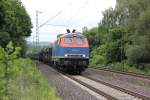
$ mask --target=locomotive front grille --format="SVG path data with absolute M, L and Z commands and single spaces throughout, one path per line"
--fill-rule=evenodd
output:
M 83 54 L 65 54 L 65 57 L 70 58 L 84 58 L 86 56 Z
M 82 55 L 68 55 L 68 57 L 82 57 Z
M 79 59 L 71 59 L 67 58 L 69 59 L 62 59 L 61 62 L 63 65 L 67 65 L 70 66 L 74 65 L 81 66 L 87 66 L 88 64 L 88 60 L 82 59 L 83 60 Z

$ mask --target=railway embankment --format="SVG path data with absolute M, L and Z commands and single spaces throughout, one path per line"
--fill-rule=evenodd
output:
M 114 87 L 116 87 L 121 90 L 123 91 L 126 90 L 126 92 L 132 92 L 131 94 L 133 93 L 134 95 L 134 93 L 140 96 L 140 95 L 150 98 L 150 80 L 146 78 L 147 79 L 133 75 L 127 74 L 123 74 L 109 71 L 103 70 L 92 69 L 88 69 L 83 73 L 83 77 L 84 76 L 91 78 L 95 80 L 100 81 L 104 83 L 107 83 Z
M 39 63 L 38 67 L 41 72 L 46 79 L 48 80 L 49 84 L 57 86 L 56 87 L 57 91 L 57 95 L 63 99 L 64 100 L 100 100 L 97 98 L 104 98 L 102 97 L 96 96 L 99 95 L 86 88 L 71 80 L 66 77 L 60 73 L 49 66 L 45 64 L 41 63 Z
M 56 86 L 57 91 L 57 95 L 61 97 L 64 100 L 149 100 L 149 83 L 150 81 L 146 79 L 138 77 L 127 75 L 123 75 L 118 73 L 108 72 L 97 70 L 88 69 L 80 75 L 72 75 L 64 73 L 60 73 L 60 72 L 47 65 L 40 62 L 39 63 L 38 68 L 46 79 L 48 80 L 49 84 L 52 84 Z

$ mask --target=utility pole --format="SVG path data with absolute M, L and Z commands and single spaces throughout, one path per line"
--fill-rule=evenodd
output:
M 36 48 L 39 43 L 39 34 L 38 21 L 38 11 L 36 11 Z
M 36 43 L 36 48 L 39 44 L 39 26 L 38 23 L 39 25 L 38 20 L 39 20 L 38 17 L 39 13 L 43 13 L 37 10 L 36 11 L 36 37 L 35 35 L 36 40 L 35 45 Z
M 36 40 L 35 45 L 36 43 L 36 48 L 39 44 L 39 28 L 43 27 L 45 25 L 50 21 L 54 19 L 56 17 L 62 13 L 62 11 L 59 12 L 54 16 L 49 19 L 44 23 L 41 25 L 39 25 L 39 24 L 38 20 L 39 22 L 38 16 L 39 18 L 39 13 L 43 13 L 37 10 L 36 11 L 36 37 L 35 35 Z M 52 25 L 55 26 L 64 26 L 62 25 Z

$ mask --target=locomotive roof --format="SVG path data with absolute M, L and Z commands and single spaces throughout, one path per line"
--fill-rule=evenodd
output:
M 76 35 L 74 36 L 84 37 L 84 35 L 79 32 L 74 32 L 76 33 L 66 33 L 60 37 L 66 37 L 73 36 Z

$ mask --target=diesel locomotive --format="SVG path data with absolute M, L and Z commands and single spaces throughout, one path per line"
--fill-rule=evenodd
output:
M 69 72 L 75 72 L 80 74 L 83 71 L 88 67 L 89 59 L 89 48 L 88 39 L 83 34 L 79 32 L 75 32 L 75 30 L 74 29 L 71 33 L 70 30 L 67 30 L 67 33 L 60 35 L 57 39 L 53 44 L 51 48 L 47 48 L 42 50 L 39 54 L 39 58 L 41 61 L 50 63 L 55 67 L 56 67 L 61 70 Z
M 61 36 L 56 40 L 52 47 L 52 60 L 54 65 L 59 67 L 61 69 L 68 71 L 74 71 L 79 73 L 83 71 L 88 67 L 89 53 L 89 46 L 87 38 L 82 34 L 78 32 L 73 32 L 71 33 L 69 32 Z

